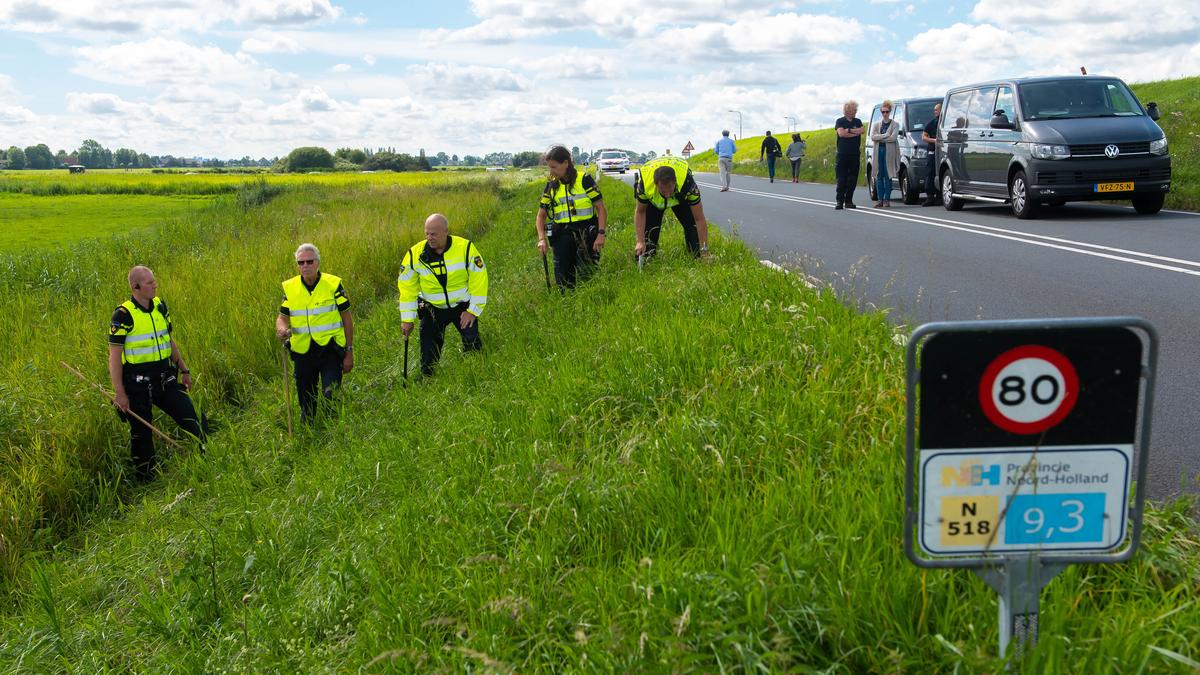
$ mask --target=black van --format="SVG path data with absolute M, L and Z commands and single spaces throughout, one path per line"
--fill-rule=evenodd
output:
M 961 209 L 965 200 L 1010 204 L 1017 218 L 1034 218 L 1043 206 L 1060 206 L 1068 201 L 1130 199 L 1139 214 L 1153 214 L 1161 210 L 1172 179 L 1166 136 L 1155 122 L 1160 116 L 1155 102 L 1144 108 L 1122 80 L 1110 77 L 1072 76 L 1005 80 L 954 88 L 946 94 L 938 134 L 938 162 L 944 208 L 953 211 Z
M 893 99 L 892 119 L 901 124 L 897 140 L 900 160 L 899 176 L 892 176 L 894 186 L 899 189 L 904 203 L 912 205 L 918 202 L 921 192 L 926 191 L 927 162 L 932 160 L 927 157 L 928 148 L 921 135 L 926 123 L 932 119 L 934 106 L 943 100 L 940 98 Z M 865 145 L 865 173 L 871 200 L 890 199 L 890 194 L 880 197 L 876 195 L 874 167 L 875 148 L 869 134 L 871 128 L 880 118 L 880 104 L 875 104 L 868 122 Z

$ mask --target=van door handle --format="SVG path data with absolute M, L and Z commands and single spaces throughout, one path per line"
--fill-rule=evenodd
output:
M 994 137 L 994 133 L 992 132 L 988 132 L 987 135 L 990 138 Z

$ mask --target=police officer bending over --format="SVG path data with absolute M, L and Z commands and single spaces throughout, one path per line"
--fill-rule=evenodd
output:
M 707 255 L 708 226 L 701 203 L 700 192 L 687 162 L 679 158 L 666 156 L 645 163 L 635 175 L 634 192 L 636 201 L 635 220 L 636 239 L 635 256 L 652 256 L 656 254 L 661 227 L 666 210 L 670 208 L 682 226 L 688 250 L 697 257 Z
M 407 338 L 413 330 L 415 320 L 420 316 L 421 372 L 429 376 L 440 358 L 446 328 L 452 323 L 461 335 L 464 351 L 474 351 L 483 348 L 478 326 L 478 319 L 487 303 L 488 277 L 481 254 L 471 241 L 465 238 L 449 235 L 447 217 L 436 213 L 429 216 L 424 225 L 425 239 L 412 247 L 405 256 L 397 280 L 403 334 Z
M 316 413 L 318 383 L 325 399 L 332 399 L 334 389 L 340 385 L 343 373 L 349 373 L 353 367 L 353 320 L 341 278 L 320 272 L 320 257 L 317 246 L 305 242 L 295 251 L 295 258 L 300 274 L 281 283 L 284 295 L 276 322 L 276 333 L 280 340 L 288 340 L 290 354 L 294 364 L 294 370 L 302 420 L 311 421 Z
M 136 480 L 142 482 L 152 478 L 157 465 L 152 432 L 146 425 L 123 413 L 131 412 L 150 422 L 154 404 L 172 417 L 183 430 L 199 439 L 202 449 L 206 438 L 204 425 L 187 393 L 193 383 L 190 372 L 172 336 L 172 324 L 166 303 L 156 295 L 157 284 L 151 269 L 140 265 L 132 268 L 127 275 L 132 297 L 114 310 L 110 324 L 108 369 L 115 394 L 115 404 L 130 425 L 131 448 Z

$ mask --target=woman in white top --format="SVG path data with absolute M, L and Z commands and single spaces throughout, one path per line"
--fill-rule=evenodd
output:
M 876 192 L 877 200 L 873 207 L 877 208 L 891 206 L 890 198 L 893 187 L 893 176 L 898 175 L 899 166 L 898 135 L 899 124 L 893 121 L 890 115 L 894 104 L 889 100 L 885 100 L 880 107 L 881 119 L 871 126 L 870 138 L 875 144 L 875 155 L 873 166 L 876 172 Z

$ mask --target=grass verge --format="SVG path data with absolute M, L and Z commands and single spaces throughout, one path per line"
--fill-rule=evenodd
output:
M 761 267 L 744 246 L 715 235 L 711 266 L 684 257 L 678 228 L 664 233 L 663 255 L 640 273 L 630 258 L 633 203 L 627 188 L 605 179 L 612 234 L 599 275 L 566 298 L 546 292 L 531 233 L 538 185 L 512 192 L 479 242 L 492 274 L 489 308 L 481 320 L 485 353 L 464 356 L 451 347 L 436 378 L 402 387 L 395 311 L 380 303 L 360 315 L 357 359 L 338 419 L 287 440 L 267 336 L 246 357 L 245 412 L 214 437 L 207 456 L 175 456 L 165 477 L 26 570 L 17 605 L 0 616 L 0 667 L 36 671 L 64 669 L 313 671 L 318 670 L 666 671 L 671 670 L 998 672 L 994 594 L 966 571 L 918 571 L 901 553 L 903 400 L 902 353 L 883 314 L 856 314 L 833 295 Z M 1070 568 L 1043 594 L 1042 639 L 1028 672 L 1173 671 L 1200 657 L 1200 539 L 1183 503 L 1148 513 L 1144 550 L 1130 565 Z M 356 243 L 346 242 L 329 268 L 362 279 Z M 372 252 L 390 266 L 412 235 L 402 232 Z M 210 362 L 219 344 L 192 351 L 193 364 Z

